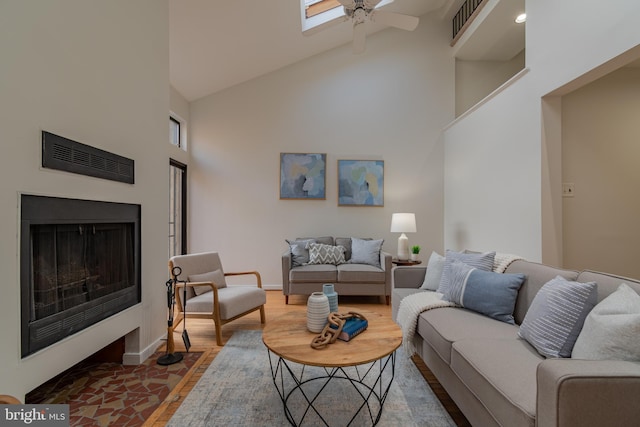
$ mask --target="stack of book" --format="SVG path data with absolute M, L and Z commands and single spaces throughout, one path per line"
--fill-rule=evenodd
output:
M 354 317 L 346 320 L 342 330 L 337 339 L 344 341 L 349 341 L 353 338 L 367 329 L 368 325 L 368 321 L 365 319 L 360 319 Z M 331 325 L 334 330 L 338 328 Z

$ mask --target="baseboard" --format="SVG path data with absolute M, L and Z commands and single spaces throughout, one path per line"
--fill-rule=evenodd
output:
M 281 291 L 283 289 L 282 284 L 270 284 L 264 285 L 263 283 L 263 289 L 268 290 L 279 290 Z
M 142 363 L 154 354 L 159 347 L 166 341 L 166 335 L 162 335 L 156 339 L 153 343 L 148 346 L 141 352 L 136 353 L 126 352 L 123 355 L 123 365 L 138 365 Z

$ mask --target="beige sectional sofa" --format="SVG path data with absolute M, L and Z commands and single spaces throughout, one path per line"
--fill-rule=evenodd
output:
M 536 426 L 540 427 L 557 426 L 623 426 L 640 425 L 640 363 L 620 360 L 582 360 L 567 358 L 545 358 L 517 333 L 536 295 L 545 283 L 559 275 L 569 280 L 580 282 L 596 281 L 598 302 L 617 290 L 622 282 L 628 284 L 636 293 L 640 293 L 640 281 L 592 271 L 571 271 L 517 259 L 509 265 L 504 273 L 523 273 L 527 278 L 518 291 L 514 314 L 515 326 L 466 309 L 456 307 L 438 308 L 422 312 L 419 316 L 413 342 L 417 352 L 473 426 Z M 418 290 L 425 278 L 426 266 L 413 267 L 397 267 L 393 269 L 392 311 L 396 320 L 401 301 L 405 296 L 418 292 L 431 292 Z
M 391 290 L 392 255 L 380 249 L 365 262 L 354 262 L 352 251 L 353 238 L 349 237 L 344 238 L 328 236 L 322 237 L 299 238 L 288 241 L 291 247 L 282 254 L 282 269 L 283 291 L 287 305 L 289 300 L 289 294 L 309 295 L 313 292 L 322 291 L 322 285 L 326 283 L 334 284 L 335 291 L 340 295 L 354 295 L 377 296 L 385 297 L 386 304 L 390 304 Z M 309 264 L 303 260 L 302 264 L 295 262 L 295 242 L 312 241 L 319 244 L 344 247 L 344 262 L 337 264 L 324 263 L 320 264 Z M 367 238 L 362 240 L 375 242 L 371 239 Z M 304 245 L 302 244 L 297 247 L 302 249 Z M 380 247 L 382 241 L 378 240 Z M 358 259 L 362 261 L 362 256 Z

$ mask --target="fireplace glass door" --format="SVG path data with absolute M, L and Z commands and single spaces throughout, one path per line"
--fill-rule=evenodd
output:
M 118 291 L 136 285 L 134 278 L 134 226 L 130 223 L 103 224 L 92 224 L 31 225 L 33 288 L 33 303 L 30 316 L 31 321 L 39 320 Z

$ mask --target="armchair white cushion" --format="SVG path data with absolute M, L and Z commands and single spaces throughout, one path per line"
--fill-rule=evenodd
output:
M 257 271 L 249 271 L 224 273 L 218 252 L 207 252 L 172 257 L 169 261 L 170 275 L 174 267 L 180 267 L 181 273 L 177 280 L 187 280 L 186 284 L 178 284 L 176 298 L 178 313 L 175 317 L 174 328 L 187 316 L 194 318 L 209 318 L 214 321 L 216 332 L 216 341 L 218 345 L 222 345 L 221 326 L 256 310 L 260 311 L 261 323 L 265 323 L 264 305 L 266 301 L 266 292 L 262 289 L 261 276 Z M 239 285 L 227 286 L 225 276 L 240 276 L 242 275 L 253 275 L 256 282 L 249 285 Z M 187 297 L 185 302 L 183 290 L 186 285 Z

